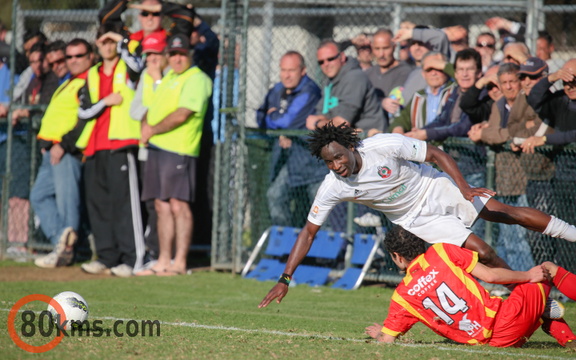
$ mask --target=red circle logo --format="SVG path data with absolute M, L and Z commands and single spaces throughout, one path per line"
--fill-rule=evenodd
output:
M 57 346 L 62 340 L 64 336 L 64 332 L 60 332 L 53 340 L 46 344 L 39 346 L 31 345 L 25 342 L 18 334 L 15 327 L 15 319 L 21 307 L 33 301 L 41 301 L 52 306 L 60 316 L 60 321 L 63 322 L 67 319 L 63 309 L 59 303 L 49 296 L 40 294 L 32 294 L 22 298 L 14 304 L 9 313 L 7 324 L 9 334 L 15 344 L 23 350 L 33 353 L 42 353 L 50 350 Z

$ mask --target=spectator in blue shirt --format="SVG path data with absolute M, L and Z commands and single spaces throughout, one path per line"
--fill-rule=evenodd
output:
M 294 226 L 289 208 L 291 198 L 299 187 L 305 187 L 309 199 L 309 203 L 301 201 L 296 202 L 307 210 L 320 184 L 327 172 L 324 166 L 318 163 L 309 153 L 304 139 L 296 136 L 280 136 L 273 146 L 272 154 L 271 179 L 271 184 L 267 192 L 268 203 L 273 225 Z M 257 122 L 259 127 L 265 129 L 306 129 L 306 118 L 315 112 L 315 107 L 321 96 L 321 90 L 306 74 L 306 69 L 303 56 L 295 51 L 290 51 L 282 56 L 280 63 L 280 74 L 281 82 L 277 83 L 267 94 L 263 104 L 257 111 Z

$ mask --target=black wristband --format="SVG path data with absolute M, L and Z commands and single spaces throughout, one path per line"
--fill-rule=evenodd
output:
M 280 278 L 279 277 L 278 283 L 281 283 L 289 286 L 289 285 L 291 281 L 292 276 L 285 273 L 284 272 Z

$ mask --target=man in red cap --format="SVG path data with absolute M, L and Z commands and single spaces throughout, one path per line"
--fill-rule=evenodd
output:
M 184 274 L 187 268 L 187 256 L 192 237 L 193 223 L 193 215 L 189 204 L 195 201 L 196 173 L 204 118 L 212 91 L 212 80 L 196 66 L 192 66 L 189 37 L 178 33 L 169 39 L 166 51 L 171 69 L 162 80 L 155 92 L 154 98 L 142 123 L 142 133 L 141 142 L 149 147 L 148 156 L 144 166 L 142 201 L 154 200 L 158 219 L 157 223 L 160 249 L 157 263 L 147 270 L 135 274 L 139 275 L 155 275 L 167 276 Z M 175 255 L 172 262 L 173 247 L 175 247 Z

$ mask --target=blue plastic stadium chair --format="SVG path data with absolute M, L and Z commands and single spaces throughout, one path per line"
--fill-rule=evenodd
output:
M 273 226 L 265 231 L 260 238 L 254 250 L 246 264 L 242 272 L 242 277 L 253 278 L 262 281 L 273 280 L 277 280 L 284 269 L 285 264 L 280 262 L 279 258 L 289 254 L 295 242 L 300 229 L 297 228 Z M 268 258 L 262 258 L 254 270 L 250 271 L 252 265 L 262 249 L 267 240 L 267 245 L 264 254 Z
M 277 280 L 279 276 L 278 274 L 281 274 L 285 266 L 286 265 L 275 259 L 261 259 L 256 268 L 250 272 L 244 277 L 256 279 L 260 281 Z
M 298 285 L 302 284 L 306 284 L 310 286 L 321 286 L 327 284 L 329 274 L 331 269 L 327 267 L 322 267 L 306 265 L 300 265 L 296 270 L 293 275 L 293 281 Z
M 344 237 L 344 233 L 337 233 L 330 231 L 321 231 L 323 230 L 317 232 L 315 239 L 306 257 L 313 257 L 327 259 L 331 259 L 335 260 L 343 249 L 345 249 L 346 241 Z
M 275 226 L 271 227 L 270 232 L 268 243 L 265 253 L 266 255 L 275 256 L 283 256 L 289 254 L 295 242 L 300 229 L 291 227 L 284 227 Z
M 354 237 L 353 254 L 350 261 L 352 266 L 347 269 L 346 270 L 341 278 L 336 281 L 331 287 L 349 290 L 357 289 L 361 284 L 364 277 L 372 262 L 375 253 L 378 247 L 378 242 L 374 235 L 370 234 L 356 234 Z

